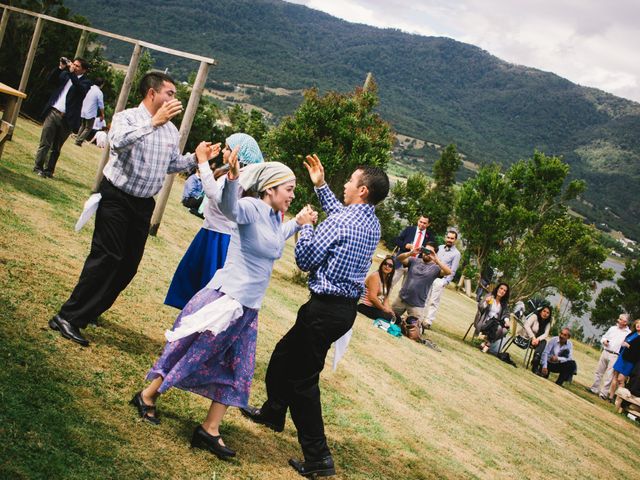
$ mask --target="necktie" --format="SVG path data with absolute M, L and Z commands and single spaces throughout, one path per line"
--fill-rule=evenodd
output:
M 415 243 L 414 244 L 414 248 L 417 248 L 421 246 L 422 244 L 422 237 L 423 233 L 422 231 L 418 231 L 418 235 Z

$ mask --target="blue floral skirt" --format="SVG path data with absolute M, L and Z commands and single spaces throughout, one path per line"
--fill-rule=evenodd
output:
M 225 405 L 240 407 L 247 407 L 255 365 L 258 310 L 244 307 L 242 316 L 233 320 L 227 329 L 216 335 L 210 332 L 196 333 L 172 342 L 167 342 L 161 355 L 147 375 L 147 381 L 161 376 L 163 380 L 158 392 L 162 393 L 173 387 L 193 392 Z M 197 293 L 187 304 L 174 323 L 173 331 L 180 325 L 182 317 L 194 313 L 204 306 L 223 296 L 223 292 L 208 287 Z
M 213 277 L 217 270 L 224 266 L 230 241 L 230 235 L 206 229 L 202 227 L 194 238 L 179 264 L 174 275 L 164 302 L 165 304 L 182 310 L 189 300 L 198 292 L 206 286 Z

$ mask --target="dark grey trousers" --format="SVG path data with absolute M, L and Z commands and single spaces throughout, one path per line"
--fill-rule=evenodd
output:
M 92 131 L 95 118 L 87 119 L 82 117 L 81 121 L 81 125 L 77 135 L 75 143 L 80 146 L 88 137 Z
M 36 154 L 34 168 L 45 171 L 53 174 L 62 146 L 71 133 L 71 130 L 64 118 L 63 114 L 54 109 L 49 110 L 43 124 L 39 146 Z M 50 150 L 48 162 L 46 158 Z

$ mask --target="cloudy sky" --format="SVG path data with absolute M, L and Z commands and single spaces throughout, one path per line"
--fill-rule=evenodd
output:
M 477 46 L 506 61 L 553 72 L 578 84 L 598 88 L 622 97 L 640 102 L 640 0 L 390 0 L 289 0 L 352 22 L 363 23 L 379 27 L 393 27 L 408 32 L 431 36 L 444 36 Z

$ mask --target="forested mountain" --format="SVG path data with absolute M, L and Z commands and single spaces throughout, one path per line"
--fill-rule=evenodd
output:
M 373 72 L 379 87 L 381 114 L 401 133 L 440 144 L 453 143 L 474 162 L 498 162 L 505 165 L 533 154 L 534 149 L 563 156 L 572 164 L 572 176 L 587 179 L 586 203 L 575 206 L 577 210 L 640 239 L 640 198 L 640 105 L 595 89 L 578 86 L 554 74 L 505 62 L 476 47 L 446 38 L 422 36 L 350 23 L 311 9 L 277 0 L 188 0 L 152 2 L 137 0 L 66 0 L 65 4 L 75 12 L 87 16 L 95 27 L 215 58 L 219 64 L 210 71 L 209 80 L 300 89 L 317 86 L 322 90 L 333 89 L 346 91 L 363 82 L 367 72 Z M 179 77 L 197 69 L 195 62 L 180 61 L 173 57 L 157 56 L 159 65 L 166 66 Z M 127 64 L 132 46 L 116 42 L 107 42 L 107 58 Z M 256 102 L 266 104 L 275 99 L 256 91 Z M 295 102 L 284 107 L 294 109 Z

